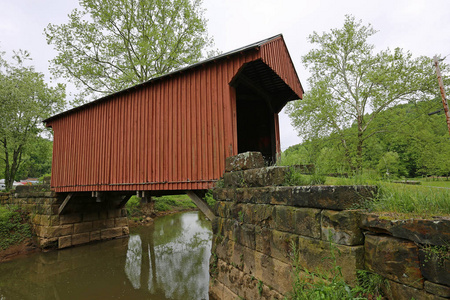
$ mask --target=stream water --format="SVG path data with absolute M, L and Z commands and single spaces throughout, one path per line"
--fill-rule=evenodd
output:
M 195 300 L 208 299 L 209 261 L 212 235 L 210 222 L 199 212 L 185 212 L 157 218 L 152 226 L 132 228 L 128 239 L 121 239 L 44 253 L 36 253 L 29 256 L 0 264 L 0 300 L 29 299 L 153 299 L 170 299 Z

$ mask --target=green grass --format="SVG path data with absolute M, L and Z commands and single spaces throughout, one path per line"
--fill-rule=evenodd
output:
M 393 183 L 372 179 L 370 177 L 358 176 L 360 177 L 342 178 L 327 177 L 325 184 L 332 185 L 376 185 L 378 188 L 378 194 L 372 199 L 366 203 L 366 207 L 369 211 L 398 213 L 402 214 L 406 214 L 410 217 L 422 217 L 443 216 L 450 215 L 450 189 L 436 187 L 441 187 L 450 186 L 450 182 L 442 181 L 422 181 L 423 185 L 412 185 L 397 183 Z
M 16 206 L 0 206 L 0 250 L 9 248 L 9 246 L 17 244 L 28 238 L 31 238 L 32 236 L 31 228 L 29 222 L 29 217 L 28 213 L 20 209 Z
M 185 210 L 194 209 L 197 207 L 188 196 L 184 194 L 180 195 L 170 195 L 158 197 L 152 197 L 155 202 L 155 209 L 157 212 L 172 211 L 178 211 Z M 126 205 L 127 213 L 129 218 L 133 218 L 139 217 L 142 215 L 140 207 L 140 199 L 136 196 L 132 196 Z
M 171 195 L 158 197 L 154 197 L 155 201 L 155 210 L 158 211 L 181 210 L 194 209 L 197 207 L 187 195 L 183 194 L 184 195 Z
M 425 186 L 440 187 L 445 188 L 449 188 L 450 190 L 450 180 L 436 180 L 424 179 L 420 178 L 422 179 L 414 179 L 412 180 L 417 180 L 421 182 L 421 185 Z
M 377 196 L 371 204 L 371 206 L 374 211 L 385 212 L 393 212 L 407 214 L 416 217 L 426 217 L 450 215 L 450 189 L 440 189 L 427 186 L 419 186 L 381 182 L 378 184 L 379 192 Z

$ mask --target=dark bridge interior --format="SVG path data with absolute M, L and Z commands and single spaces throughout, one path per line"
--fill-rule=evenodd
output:
M 274 164 L 276 160 L 275 114 L 278 114 L 288 101 L 294 100 L 298 98 L 289 86 L 268 66 L 261 60 L 257 60 L 246 64 L 241 68 L 230 84 L 236 88 L 237 127 L 238 141 L 238 153 L 242 153 L 248 151 L 257 151 L 262 153 L 265 160 L 268 165 Z

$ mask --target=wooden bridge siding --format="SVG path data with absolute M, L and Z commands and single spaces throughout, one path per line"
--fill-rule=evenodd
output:
M 260 50 L 260 54 L 263 61 L 277 73 L 277 75 L 287 83 L 294 92 L 301 97 L 303 96 L 303 89 L 299 80 L 289 53 L 286 47 L 284 42 L 283 37 L 279 37 L 274 40 L 262 45 Z
M 179 181 L 194 181 L 219 179 L 224 170 L 226 157 L 237 154 L 237 133 L 235 91 L 228 84 L 241 66 L 246 62 L 259 58 L 258 52 L 254 51 L 198 68 L 190 72 L 178 74 L 135 90 L 120 94 L 115 97 L 51 122 L 54 132 L 55 155 L 53 157 L 53 168 L 52 185 L 57 192 L 80 191 L 149 190 L 171 190 L 204 189 L 211 187 L 209 182 L 199 182 L 183 183 Z M 134 184 L 132 183 L 160 182 L 156 184 Z

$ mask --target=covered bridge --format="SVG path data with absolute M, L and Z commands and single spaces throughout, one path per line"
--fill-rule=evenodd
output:
M 275 162 L 280 149 L 278 114 L 288 101 L 302 98 L 303 90 L 282 36 L 282 34 L 221 55 L 107 96 L 51 117 L 44 121 L 48 127 L 52 127 L 54 134 L 51 188 L 57 192 L 115 192 L 148 191 L 152 194 L 209 189 L 224 173 L 226 157 L 249 151 L 260 151 L 269 164 Z

